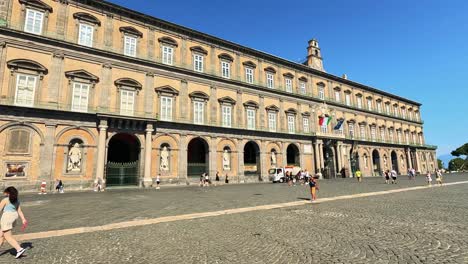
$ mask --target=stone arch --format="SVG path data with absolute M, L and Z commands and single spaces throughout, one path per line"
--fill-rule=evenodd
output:
M 260 154 L 261 150 L 260 148 L 260 144 L 254 140 L 248 140 L 244 145 L 242 151 L 243 151 L 244 171 L 245 175 L 251 175 L 255 176 L 260 177 L 261 171 L 261 165 Z
M 190 177 L 199 177 L 203 173 L 209 173 L 209 158 L 210 146 L 209 141 L 205 137 L 199 136 L 192 136 L 187 141 L 187 175 Z
M 300 151 L 300 147 L 295 143 L 289 143 L 287 147 L 286 148 L 286 164 L 289 165 L 300 166 L 300 155 L 301 155 Z
M 81 138 L 87 146 L 88 145 L 96 145 L 97 143 L 96 135 L 89 129 L 85 127 L 68 127 L 63 129 L 56 135 L 55 139 L 55 143 L 59 145 L 62 139 L 62 136 L 70 131 L 77 130 L 81 130 L 87 133 L 92 138 L 92 142 L 90 142 L 87 139 L 80 136 L 79 138 Z
M 45 138 L 44 135 L 40 129 L 36 126 L 34 124 L 21 122 L 12 122 L 10 123 L 5 124 L 1 126 L 0 127 L 0 133 L 1 133 L 5 130 L 12 127 L 27 127 L 35 131 L 39 136 L 41 140 L 40 145 L 43 145 L 44 143 Z
M 170 145 L 171 145 L 172 150 L 179 149 L 179 141 L 174 135 L 166 133 L 162 133 L 164 134 L 157 134 L 154 136 L 153 137 L 153 148 L 157 148 L 162 144 L 166 143 Z M 164 137 L 166 137 L 169 139 L 164 139 Z

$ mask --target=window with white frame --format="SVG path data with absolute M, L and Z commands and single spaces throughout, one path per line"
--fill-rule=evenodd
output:
M 228 105 L 222 105 L 222 126 L 225 127 L 231 127 L 232 123 L 232 106 Z
M 322 133 L 328 133 L 328 124 L 327 126 L 325 122 L 324 125 L 320 126 L 320 129 Z
M 386 140 L 385 135 L 385 129 L 386 128 L 382 127 L 380 129 L 380 137 L 382 141 L 385 141 Z
M 407 130 L 405 133 L 405 138 L 406 144 L 409 144 L 410 142 L 409 133 Z
M 367 106 L 368 110 L 372 111 L 372 99 L 371 98 L 367 98 Z
M 23 74 L 18 74 L 17 77 L 16 87 L 15 100 L 15 105 L 24 106 L 33 106 L 34 102 L 36 84 L 37 80 L 36 76 L 27 75 Z
M 410 109 L 408 112 L 408 116 L 410 120 L 413 120 L 413 113 Z
M 402 142 L 402 135 L 401 130 L 398 130 L 397 133 L 397 139 L 399 144 L 403 143 Z
M 348 92 L 345 96 L 345 102 L 347 106 L 351 106 L 351 96 Z
M 310 132 L 309 119 L 308 117 L 304 116 L 303 119 L 303 131 L 304 133 L 308 133 Z
M 362 97 L 358 96 L 357 99 L 357 106 L 360 110 L 362 107 Z
M 354 123 L 350 123 L 348 124 L 349 136 L 352 138 L 356 137 L 355 136 L 354 127 Z
M 299 92 L 302 94 L 306 94 L 306 83 L 304 81 L 300 81 L 302 82 L 299 82 Z
M 340 102 L 341 100 L 340 95 L 340 91 L 336 90 L 335 91 L 335 98 L 336 102 Z
M 256 129 L 255 128 L 255 110 L 253 109 L 248 109 L 246 110 L 247 120 L 247 129 L 252 130 Z
M 134 57 L 136 57 L 137 49 L 137 38 L 132 36 L 126 35 L 124 37 L 124 55 Z
M 120 113 L 123 115 L 133 115 L 134 113 L 135 95 L 135 91 L 128 90 L 124 89 L 120 89 Z
M 377 109 L 378 113 L 381 113 L 382 111 L 382 103 L 381 102 L 377 102 Z
M 38 34 L 38 35 L 42 34 L 42 30 L 44 21 L 44 12 L 39 11 L 32 9 L 27 9 L 26 12 L 24 31 L 29 33 Z
M 174 64 L 173 63 L 174 48 L 170 46 L 162 46 L 162 63 L 170 65 Z
M 230 78 L 230 66 L 231 66 L 230 62 L 226 61 L 221 61 L 221 67 L 222 73 L 222 77 L 226 78 Z
M 406 109 L 404 108 L 401 109 L 402 118 L 405 119 L 406 119 Z
M 319 99 L 320 99 L 324 100 L 325 98 L 325 94 L 324 87 L 322 86 L 318 86 L 318 95 Z
M 80 23 L 79 25 L 79 29 L 78 44 L 85 46 L 92 47 L 93 45 L 93 37 L 94 27 L 88 24 Z
M 398 117 L 398 106 L 396 105 L 394 105 L 394 116 L 397 117 Z
M 290 114 L 287 116 L 288 124 L 288 132 L 291 133 L 295 133 L 295 115 Z
M 292 83 L 292 79 L 290 78 L 285 78 L 285 88 L 286 92 L 290 92 L 291 93 L 293 92 Z
M 267 84 L 267 88 L 272 88 L 273 90 L 274 86 L 274 74 L 267 72 L 266 75 Z
M 414 114 L 415 118 L 416 121 L 420 121 L 420 119 L 419 112 L 415 112 Z
M 199 72 L 203 72 L 204 70 L 204 56 L 199 54 L 193 54 L 193 57 L 194 71 Z
M 74 84 L 73 82 L 72 101 L 72 105 L 71 109 L 72 111 L 83 112 L 87 112 L 88 110 L 88 106 L 89 94 L 90 86 L 91 85 L 82 83 L 76 82 Z
M 372 141 L 376 141 L 376 128 L 375 126 L 371 126 L 371 139 Z
M 253 84 L 254 82 L 254 69 L 250 67 L 245 67 L 245 78 L 247 83 Z
M 385 105 L 386 110 L 386 114 L 389 115 L 390 115 L 390 105 L 388 104 Z
M 423 142 L 423 137 L 421 133 L 419 135 L 419 144 L 421 144 L 422 146 Z
M 366 129 L 364 124 L 361 124 L 360 127 L 360 136 L 362 140 L 365 140 L 366 138 L 366 133 L 365 131 Z
M 277 113 L 275 112 L 268 112 L 268 123 L 269 131 L 272 132 L 276 132 L 277 127 L 276 116 L 277 118 Z
M 412 140 L 413 144 L 416 144 L 417 143 L 416 138 L 416 133 L 413 132 L 412 135 Z
M 204 124 L 204 112 L 205 102 L 203 101 L 195 101 L 197 100 L 193 101 L 193 113 L 194 123 L 197 124 Z
M 161 96 L 160 101 L 161 101 L 160 110 L 160 119 L 164 121 L 172 121 L 173 115 L 172 116 L 173 108 L 173 98 L 171 97 L 165 96 Z

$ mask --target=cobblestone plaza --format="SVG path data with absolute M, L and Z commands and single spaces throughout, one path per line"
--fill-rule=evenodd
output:
M 358 183 L 353 179 L 342 179 L 321 181 L 318 203 L 313 204 L 307 201 L 309 194 L 306 186 L 289 187 L 285 184 L 254 184 L 204 187 L 164 187 L 160 190 L 145 190 L 125 189 L 99 193 L 73 193 L 23 196 L 23 209 L 30 220 L 30 227 L 25 234 L 16 229 L 16 233 L 25 237 L 51 230 L 68 230 L 81 227 L 75 235 L 60 235 L 60 231 L 40 239 L 24 239 L 22 244 L 30 247 L 26 255 L 17 263 L 468 263 L 468 224 L 465 219 L 468 206 L 468 183 L 438 187 L 407 190 L 411 187 L 425 186 L 424 177 L 419 177 L 413 182 L 401 176 L 397 185 L 386 185 L 381 178 L 366 178 L 363 183 Z M 206 215 L 197 219 L 184 219 L 125 228 L 117 228 L 117 224 L 124 222 L 135 223 L 173 216 L 230 210 L 238 208 L 255 208 L 249 211 L 213 216 Z M 444 176 L 448 183 L 468 181 L 468 174 Z M 290 202 L 305 202 L 298 206 L 288 205 L 277 209 L 263 210 L 261 206 L 283 204 Z M 116 224 L 107 231 L 84 232 L 85 227 L 96 227 Z M 367 192 L 405 190 L 406 191 L 363 197 Z M 7 252 L 0 256 L 0 263 L 11 263 L 13 257 Z

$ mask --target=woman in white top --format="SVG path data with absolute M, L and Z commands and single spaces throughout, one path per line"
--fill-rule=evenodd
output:
M 24 253 L 25 249 L 21 247 L 17 241 L 13 238 L 12 233 L 13 226 L 15 225 L 16 220 L 20 217 L 23 224 L 23 228 L 25 228 L 27 224 L 27 221 L 21 209 L 19 200 L 18 199 L 18 191 L 13 187 L 9 187 L 4 190 L 5 197 L 0 203 L 0 208 L 3 212 L 1 219 L 1 229 L 0 246 L 2 246 L 5 239 L 17 251 L 16 258 L 18 258 Z

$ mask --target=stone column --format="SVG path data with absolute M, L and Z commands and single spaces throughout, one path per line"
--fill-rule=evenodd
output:
M 68 15 L 68 1 L 57 1 L 59 2 L 59 6 L 57 11 L 56 32 L 56 37 L 59 39 L 63 40 L 65 39 L 67 35 L 66 33 L 67 29 Z
M 62 84 L 62 80 L 64 73 L 63 74 L 64 62 L 64 54 L 59 52 L 53 54 L 52 62 L 51 65 L 50 70 L 52 74 L 50 74 L 49 82 L 48 86 L 47 91 L 48 104 L 55 109 L 59 109 L 60 105 L 59 106 L 60 91 L 63 89 Z
M 216 125 L 217 123 L 217 118 L 218 116 L 217 111 L 218 107 L 217 94 L 217 89 L 215 86 L 211 86 L 210 89 L 210 96 L 209 100 L 210 112 L 210 124 L 212 125 Z
M 114 37 L 113 31 L 114 23 L 113 18 L 113 14 L 108 13 L 103 24 L 104 32 L 104 45 L 105 49 L 114 51 L 116 52 L 121 50 L 117 44 L 116 47 L 113 47 L 113 35 Z
M 147 74 L 146 72 L 144 91 L 144 106 L 145 116 L 149 118 L 154 118 L 155 116 L 153 112 L 153 108 L 154 96 L 155 93 L 154 88 L 154 77 L 155 77 L 154 73 L 148 72 Z
M 105 112 L 105 111 L 109 111 L 110 105 L 110 92 L 113 86 L 112 81 L 112 65 L 108 63 L 104 63 L 106 64 L 103 64 L 102 73 L 102 81 L 100 85 L 100 97 L 96 105 L 97 108 L 100 109 Z
M 53 154 L 55 139 L 56 124 L 47 123 L 45 124 L 46 130 L 45 137 L 41 147 L 40 156 L 41 157 L 40 162 L 40 178 L 49 181 L 53 184 L 54 180 L 54 175 L 52 171 L 52 167 L 54 162 L 53 158 Z
M 415 155 L 416 165 L 416 166 L 415 170 L 418 172 L 423 173 L 421 170 L 419 156 L 420 153 L 416 151 Z
M 407 167 L 408 165 L 407 169 L 412 168 L 413 168 L 413 166 L 411 156 L 410 149 L 408 149 L 410 148 L 406 149 L 407 161 Z
M 282 143 L 282 147 L 281 151 L 282 153 L 283 167 L 284 167 L 288 165 L 287 158 L 287 147 L 289 144 L 285 142 Z
M 190 119 L 190 115 L 188 111 L 191 108 L 188 104 L 188 84 L 187 80 L 182 79 L 184 80 L 181 80 L 181 88 L 179 92 L 179 119 L 183 121 L 189 121 Z
M 218 156 L 217 147 L 217 137 L 213 136 L 210 141 L 209 146 L 209 173 L 210 177 L 215 177 L 217 170 L 217 160 Z
M 320 156 L 319 145 L 319 141 L 317 140 L 314 144 L 314 152 L 315 162 L 315 166 L 316 170 L 320 170 L 321 169 L 320 164 Z M 312 172 L 315 174 L 316 171 Z
M 244 176 L 244 162 L 243 157 L 244 159 L 243 146 L 243 140 L 241 139 L 237 139 L 237 146 L 236 146 L 238 153 L 238 175 L 238 182 L 244 183 L 243 182 L 245 181 Z
M 96 179 L 104 179 L 105 158 L 106 150 L 107 130 L 108 126 L 107 124 L 107 120 L 100 120 L 99 129 L 99 136 L 97 154 L 96 175 Z
M 264 131 L 266 126 L 265 127 L 266 122 L 265 117 L 265 112 L 264 97 L 265 96 L 261 95 L 259 97 L 259 128 Z
M 186 180 L 184 181 L 188 184 L 189 183 L 187 175 L 187 136 L 185 135 L 180 135 L 179 150 L 178 157 L 179 155 L 178 166 L 178 175 L 179 181 Z
M 246 124 L 244 124 L 244 115 L 242 97 L 242 92 L 241 90 L 237 90 L 236 109 L 236 117 L 238 126 L 237 127 L 241 128 L 245 128 L 246 126 Z
M 338 171 L 337 172 L 338 174 L 341 170 L 342 166 L 342 159 L 341 142 L 337 142 L 336 151 L 338 166 L 337 167 Z
M 320 142 L 319 147 L 320 156 L 319 159 L 320 157 L 320 161 L 321 169 L 325 168 L 324 167 L 324 159 L 323 146 L 323 142 Z
M 278 100 L 280 101 L 279 106 L 280 104 L 279 116 L 280 128 L 280 132 L 285 132 L 285 116 L 284 103 L 283 99 Z
M 262 181 L 268 181 L 268 170 L 267 163 L 268 153 L 266 147 L 266 142 L 265 140 L 261 140 L 260 153 L 260 170 L 261 174 L 260 176 Z
M 145 153 L 144 174 L 144 178 L 143 183 L 145 188 L 151 187 L 152 185 L 151 171 L 152 165 L 152 138 L 152 134 L 154 131 L 153 126 L 152 124 L 148 124 L 147 123 L 145 133 L 146 131 L 145 140 Z

